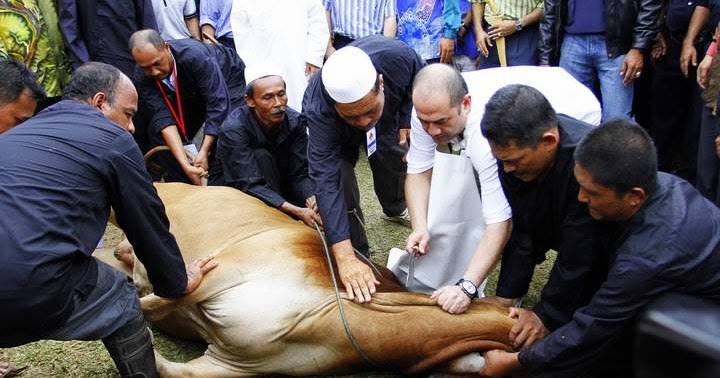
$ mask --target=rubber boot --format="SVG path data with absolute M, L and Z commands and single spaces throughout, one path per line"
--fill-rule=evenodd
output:
M 138 312 L 138 316 L 107 337 L 102 340 L 117 368 L 122 378 L 159 378 L 152 343 L 151 334 L 145 323 L 141 312 Z

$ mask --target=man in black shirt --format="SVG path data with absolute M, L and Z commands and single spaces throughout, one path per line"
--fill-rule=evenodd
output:
M 146 172 L 141 153 L 129 133 L 133 130 L 132 118 L 137 106 L 137 94 L 130 80 L 116 68 L 102 63 L 92 62 L 80 67 L 64 90 L 64 100 L 46 109 L 20 126 L 0 135 L 0 246 L 0 307 L 7 310 L 0 312 L 0 347 L 12 347 L 42 339 L 69 340 L 103 340 L 122 377 L 157 376 L 149 332 L 145 326 L 136 292 L 124 275 L 91 256 L 104 231 L 112 206 L 118 223 L 127 235 L 141 261 L 145 264 L 156 295 L 172 300 L 192 292 L 199 284 L 204 274 L 216 265 L 206 258 L 198 259 L 185 267 L 161 203 Z
M 313 183 L 308 174 L 307 153 L 307 130 L 305 118 L 293 109 L 287 107 L 286 82 L 269 63 L 262 66 L 249 67 L 244 71 L 247 84 L 245 98 L 247 104 L 233 111 L 220 130 L 217 143 L 217 154 L 222 173 L 217 181 L 213 180 L 213 184 L 232 186 L 263 201 L 267 204 L 303 221 L 307 226 L 314 227 L 314 223 L 321 225 L 320 217 L 316 209 Z
M 523 85 L 510 85 L 499 90 L 489 99 L 481 125 L 483 135 L 488 139 L 491 149 L 499 164 L 499 178 L 512 209 L 513 227 L 510 240 L 503 251 L 501 269 L 496 292 L 502 303 L 509 306 L 513 300 L 526 295 L 536 264 L 542 262 L 550 249 L 557 251 L 557 257 L 546 283 L 542 290 L 540 300 L 533 310 L 513 309 L 511 314 L 519 319 L 509 335 L 516 347 L 527 346 L 570 320 L 575 310 L 586 304 L 601 282 L 607 263 L 601 244 L 596 236 L 598 225 L 592 220 L 585 205 L 577 200 L 579 187 L 573 175 L 573 153 L 578 142 L 593 126 L 563 115 L 557 115 L 545 97 L 534 88 Z

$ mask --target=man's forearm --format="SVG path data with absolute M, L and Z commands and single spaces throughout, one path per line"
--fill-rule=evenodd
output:
M 416 174 L 407 174 L 405 182 L 405 192 L 406 202 L 410 215 L 413 229 L 427 228 L 427 217 L 431 178 L 432 176 L 432 169 L 428 169 L 427 171 Z
M 189 162 L 184 150 L 182 140 L 180 136 L 176 125 L 171 125 L 166 127 L 161 131 L 161 135 L 166 145 L 177 162 L 183 167 L 189 164 Z

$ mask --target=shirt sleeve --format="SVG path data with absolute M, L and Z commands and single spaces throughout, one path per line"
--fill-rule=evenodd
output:
M 411 119 L 410 142 L 410 147 L 407 156 L 407 174 L 417 174 L 422 173 L 433 167 L 436 144 L 432 138 L 423 128 L 414 110 L 413 110 Z
M 145 266 L 156 295 L 169 298 L 175 298 L 182 295 L 187 285 L 187 277 L 184 262 L 174 237 L 169 230 L 169 222 L 163 205 L 158 196 L 146 171 L 144 162 L 140 151 L 130 136 L 124 135 L 118 139 L 117 151 L 112 152 L 110 159 L 111 171 L 108 176 L 111 206 L 114 210 L 119 225 L 126 234 L 140 260 Z
M 219 18 L 220 8 L 218 1 L 214 0 L 204 0 L 200 2 L 200 7 L 199 11 L 200 15 L 200 25 L 209 25 L 216 29 Z
M 334 118 L 328 119 L 311 111 L 308 115 L 309 135 L 308 140 L 308 157 L 310 176 L 315 184 L 317 201 L 329 245 L 345 240 L 350 239 L 349 224 L 347 210 L 341 179 L 341 151 L 337 128 L 344 126 L 333 123 Z
M 442 37 L 455 40 L 460 24 L 460 11 L 459 0 L 445 0 L 443 5 L 443 9 L 442 16 L 443 20 Z
M 77 0 L 59 0 L 58 6 L 59 8 L 59 26 L 64 38 L 65 44 L 70 56 L 75 69 L 89 60 L 89 53 L 80 29 L 80 20 L 78 15 Z
M 322 67 L 324 57 L 330 36 L 327 19 L 325 11 L 320 3 L 316 1 L 308 2 L 307 17 L 307 37 L 305 62 L 313 65 L 317 67 Z
M 475 128 L 472 132 L 468 133 L 467 150 L 473 166 L 478 175 L 480 183 L 483 213 L 486 224 L 499 223 L 511 218 L 511 210 L 499 180 L 497 171 L 498 167 L 497 162 L 492 153 L 488 141 L 484 138 L 479 130 L 479 123 L 472 126 L 467 126 Z
M 610 345 L 614 338 L 622 332 L 651 300 L 670 290 L 671 286 L 670 282 L 659 277 L 654 271 L 657 267 L 653 262 L 634 256 L 620 255 L 611 268 L 607 280 L 595 294 L 588 305 L 578 310 L 569 322 L 526 350 L 521 352 L 519 357 L 523 366 L 531 370 L 541 369 L 546 372 L 567 369 L 584 364 Z M 652 253 L 665 253 L 662 251 L 655 251 Z
M 556 260 L 552 268 L 547 282 L 543 288 L 539 303 L 535 306 L 534 311 L 543 322 L 548 329 L 553 330 L 568 322 L 576 309 L 582 306 L 587 298 L 584 294 L 588 292 L 588 285 L 592 284 L 591 277 L 595 262 L 597 263 L 595 254 L 600 253 L 595 246 L 595 223 L 589 213 L 585 204 L 579 202 L 574 198 L 568 198 L 570 205 L 562 224 L 560 240 Z M 570 190 L 571 197 L 576 196 L 577 190 Z
M 223 131 L 217 141 L 217 149 L 218 157 L 222 163 L 225 184 L 231 186 L 255 197 L 273 207 L 277 208 L 285 202 L 284 198 L 270 187 L 257 163 L 254 153 L 255 148 L 252 144 L 252 136 L 242 129 L 241 121 L 232 116 L 223 127 Z
M 300 116 L 300 125 L 293 130 L 290 136 L 291 142 L 289 150 L 288 167 L 288 175 L 292 184 L 292 191 L 295 197 L 304 200 L 313 195 L 315 189 L 312 181 L 309 176 L 308 169 L 307 149 L 308 144 L 307 137 L 307 123 L 304 116 Z
M 384 11 L 384 18 L 392 17 L 396 16 L 397 12 L 396 1 L 394 0 L 385 0 Z
M 195 0 L 186 0 L 185 5 L 183 11 L 184 18 L 192 18 L 198 16 L 198 11 L 196 7 Z

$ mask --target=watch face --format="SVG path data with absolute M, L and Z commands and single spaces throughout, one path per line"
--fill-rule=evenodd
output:
M 473 295 L 474 295 L 477 289 L 476 288 L 473 284 L 472 282 L 466 280 L 461 282 L 462 287 L 469 293 Z

